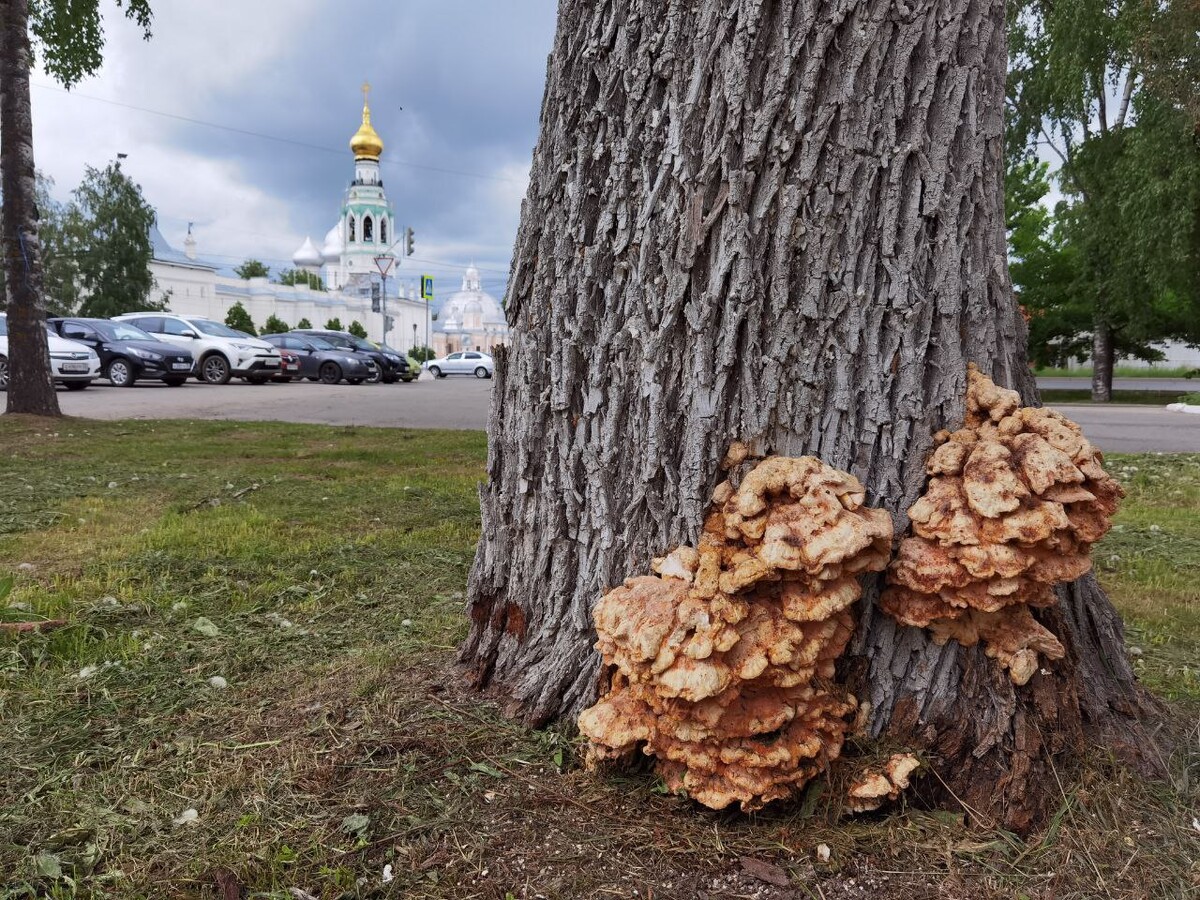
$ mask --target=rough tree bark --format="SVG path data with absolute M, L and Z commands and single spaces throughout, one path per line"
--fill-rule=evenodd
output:
M 58 416 L 61 415 L 51 373 L 45 322 L 45 309 L 36 202 L 29 73 L 32 60 L 28 26 L 28 0 L 5 0 L 0 7 L 0 175 L 4 200 L 0 214 L 6 279 L 8 339 L 9 346 L 7 412 Z
M 925 458 L 936 430 L 961 423 L 968 361 L 1035 402 L 1022 324 L 1008 282 L 1002 204 L 1002 115 L 1006 54 L 1000 0 L 562 0 L 529 187 L 515 249 L 508 301 L 512 345 L 497 357 L 482 531 L 469 589 L 470 634 L 460 653 L 476 684 L 507 698 L 511 711 L 533 724 L 576 713 L 594 699 L 598 670 L 589 611 L 600 595 L 674 545 L 695 541 L 726 447 L 737 438 L 764 452 L 813 455 L 857 475 L 904 529 L 904 512 L 923 490 Z M 1020 690 L 977 648 L 937 647 L 919 630 L 898 628 L 875 608 L 876 590 L 867 591 L 845 676 L 872 707 L 870 731 L 933 753 L 938 780 L 984 818 L 1025 830 L 1055 801 L 1051 760 L 1063 751 L 1135 723 L 1144 703 L 1124 654 L 1121 621 L 1090 577 L 1061 592 L 1062 604 L 1043 618 L 1069 648 L 1067 659 Z

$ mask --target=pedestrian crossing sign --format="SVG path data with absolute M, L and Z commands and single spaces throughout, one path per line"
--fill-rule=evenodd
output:
M 421 299 L 428 301 L 432 301 L 434 294 L 434 280 L 432 276 L 422 275 L 421 280 Z

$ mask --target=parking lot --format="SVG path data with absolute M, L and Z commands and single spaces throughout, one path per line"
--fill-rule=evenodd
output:
M 198 419 L 267 420 L 325 424 L 421 428 L 480 429 L 485 428 L 493 381 L 459 377 L 434 380 L 427 375 L 413 382 L 354 386 L 347 384 L 330 385 L 302 382 L 253 385 L 236 380 L 222 386 L 201 384 L 193 379 L 177 389 L 152 381 L 140 382 L 130 388 L 116 388 L 101 380 L 80 392 L 58 391 L 58 399 L 66 415 L 102 419 Z
M 84 392 L 59 391 L 59 401 L 66 415 L 104 419 L 152 419 L 156 418 L 270 420 L 325 424 L 420 428 L 485 429 L 493 381 L 470 378 L 432 379 L 426 375 L 413 383 L 385 385 L 329 385 L 301 382 L 255 386 L 236 380 L 225 386 L 204 385 L 193 380 L 176 389 L 154 382 L 140 382 L 132 388 L 114 388 L 99 380 Z M 1200 452 L 1200 416 L 1173 413 L 1156 406 L 1114 405 L 1106 407 L 1083 405 L 1059 406 L 1063 412 L 1082 426 L 1089 438 L 1106 452 Z

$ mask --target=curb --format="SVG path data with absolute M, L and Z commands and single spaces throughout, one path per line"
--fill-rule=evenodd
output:
M 1200 405 L 1195 405 L 1183 403 L 1174 403 L 1166 405 L 1166 409 L 1170 411 L 1194 414 L 1200 414 Z

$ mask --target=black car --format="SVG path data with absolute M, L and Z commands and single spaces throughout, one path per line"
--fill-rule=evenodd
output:
M 100 358 L 101 377 L 107 378 L 115 387 L 132 387 L 139 378 L 160 380 L 173 387 L 183 385 L 194 369 L 194 359 L 190 350 L 157 340 L 146 332 L 129 323 L 95 318 L 51 318 L 48 324 L 63 337 L 92 347 Z
M 417 373 L 411 371 L 405 356 L 389 349 L 382 349 L 367 340 L 345 332 L 311 329 L 291 331 L 294 334 L 302 334 L 319 337 L 339 348 L 348 349 L 371 356 L 378 365 L 383 383 L 393 383 L 398 380 L 409 382 L 417 378 Z
M 290 350 L 298 355 L 300 362 L 299 377 L 334 385 L 344 378 L 351 384 L 361 384 L 364 380 L 378 381 L 380 377 L 379 370 L 372 358 L 356 351 L 337 347 L 317 336 L 305 333 L 290 332 L 285 334 L 266 334 L 259 338 L 279 348 Z

